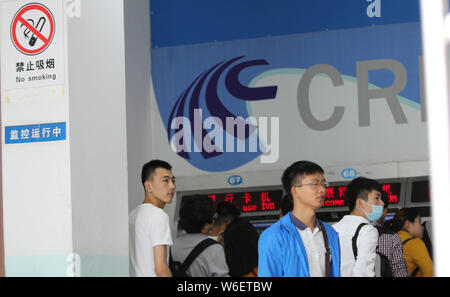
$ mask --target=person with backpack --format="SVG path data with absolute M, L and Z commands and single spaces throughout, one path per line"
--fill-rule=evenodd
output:
M 182 200 L 179 214 L 181 227 L 186 233 L 176 239 L 170 249 L 169 266 L 174 277 L 181 277 L 185 276 L 194 277 L 222 277 L 229 276 L 229 270 L 225 259 L 224 248 L 219 242 L 212 239 L 207 236 L 213 226 L 214 218 L 214 204 L 212 200 L 206 197 L 198 196 L 190 196 Z
M 433 263 L 427 249 L 426 245 L 422 239 L 424 230 L 421 224 L 421 218 L 417 208 L 405 208 L 398 210 L 394 217 L 387 225 L 392 231 L 396 232 L 402 240 L 405 258 L 410 276 L 415 277 L 434 277 L 433 268 Z
M 374 225 L 377 229 L 379 233 L 377 252 L 381 259 L 381 270 L 378 276 L 385 277 L 409 277 L 408 271 L 404 255 L 402 242 L 398 234 L 385 227 L 384 225 L 389 203 L 389 198 L 383 190 L 382 195 L 382 199 L 384 206 L 383 215 Z M 388 263 L 383 263 L 384 259 Z
M 332 226 L 338 232 L 341 252 L 341 276 L 346 277 L 375 277 L 376 250 L 379 236 L 377 229 L 370 224 L 375 222 L 382 216 L 384 203 L 381 198 L 382 188 L 380 184 L 375 180 L 362 177 L 358 177 L 351 181 L 348 185 L 345 192 L 345 199 L 350 209 L 350 214 L 345 216 L 337 223 Z

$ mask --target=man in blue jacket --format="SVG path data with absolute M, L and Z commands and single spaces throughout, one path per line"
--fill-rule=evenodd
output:
M 340 277 L 340 248 L 338 234 L 332 227 L 316 218 L 316 210 L 322 206 L 328 185 L 324 177 L 324 170 L 318 165 L 308 161 L 298 161 L 287 168 L 283 174 L 282 179 L 283 187 L 293 201 L 293 210 L 263 232 L 259 240 L 258 247 L 259 258 L 258 267 L 258 276 L 263 277 L 322 277 L 329 276 Z

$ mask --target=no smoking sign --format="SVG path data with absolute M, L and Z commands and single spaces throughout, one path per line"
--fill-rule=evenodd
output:
M 63 84 L 65 80 L 65 63 L 64 8 L 64 0 L 17 0 L 13 1 L 0 2 L 0 24 L 1 76 L 1 86 L 2 90 L 29 88 Z
M 36 55 L 41 53 L 47 49 L 52 42 L 55 32 L 55 20 L 51 11 L 47 7 L 42 4 L 36 3 L 31 3 L 22 7 L 16 14 L 13 19 L 11 26 L 11 38 L 13 43 L 17 50 L 26 55 Z

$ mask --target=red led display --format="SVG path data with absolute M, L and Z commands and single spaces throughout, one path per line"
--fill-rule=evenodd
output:
M 334 186 L 326 189 L 325 198 L 322 208 L 334 208 L 338 207 L 349 206 L 348 205 L 344 198 L 347 186 Z M 400 193 L 401 185 L 400 183 L 386 183 L 382 184 L 382 188 L 387 194 L 389 198 L 389 204 L 395 204 L 399 202 Z
M 389 184 L 383 184 L 383 189 L 386 193 L 388 196 L 389 200 L 389 204 L 395 204 L 399 202 L 400 191 L 401 185 L 400 183 L 393 183 Z
M 236 192 L 228 193 L 214 193 L 203 195 L 199 195 L 207 197 L 211 199 L 216 203 L 224 201 L 228 202 L 233 204 L 244 213 L 255 212 L 276 211 L 280 209 L 280 204 L 282 196 L 282 190 L 269 190 L 267 191 Z
M 336 186 L 334 187 L 329 187 L 326 189 L 325 198 L 322 207 L 338 207 L 347 206 L 344 199 L 345 192 L 347 187 L 345 186 Z

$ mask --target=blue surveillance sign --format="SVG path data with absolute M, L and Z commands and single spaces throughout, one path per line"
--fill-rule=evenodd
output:
M 51 123 L 39 124 L 16 126 L 5 126 L 5 144 L 31 143 L 40 142 L 44 142 L 59 141 L 66 140 L 66 122 L 61 122 L 57 123 Z

